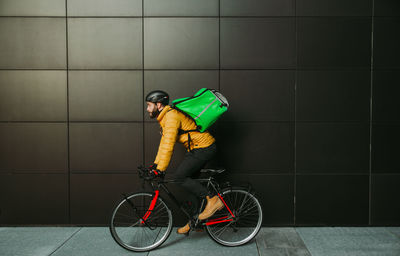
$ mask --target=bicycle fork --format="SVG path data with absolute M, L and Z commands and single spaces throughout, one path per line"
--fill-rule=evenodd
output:
M 153 210 L 159 195 L 159 190 L 155 190 L 155 193 L 149 206 L 149 208 L 145 214 L 141 219 L 142 219 L 141 224 L 143 224 L 147 219 L 149 217 Z

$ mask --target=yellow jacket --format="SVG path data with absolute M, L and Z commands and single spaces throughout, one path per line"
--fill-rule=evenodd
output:
M 202 148 L 210 146 L 211 144 L 215 142 L 215 138 L 207 131 L 202 133 L 198 132 L 190 132 L 191 142 L 190 149 L 188 143 L 188 134 L 186 133 L 179 135 L 178 134 L 179 129 L 185 130 L 189 130 L 196 129 L 196 125 L 194 121 L 177 110 L 172 108 L 168 104 L 162 110 L 157 118 L 158 121 L 162 130 L 162 135 L 160 143 L 156 157 L 154 163 L 157 164 L 157 169 L 161 171 L 165 171 L 169 164 L 173 151 L 174 145 L 177 140 L 184 145 L 187 151 L 189 151 L 195 148 Z

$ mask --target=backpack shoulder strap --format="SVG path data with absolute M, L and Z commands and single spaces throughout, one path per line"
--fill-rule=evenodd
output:
M 187 133 L 188 137 L 188 145 L 190 153 L 192 151 L 191 146 L 191 142 L 192 142 L 190 134 L 190 132 L 199 132 L 199 129 L 185 130 L 179 128 L 178 133 L 178 135 L 181 135 Z
M 180 135 L 191 132 L 199 132 L 199 130 L 197 129 L 188 130 L 184 130 L 180 128 L 179 127 L 178 135 Z

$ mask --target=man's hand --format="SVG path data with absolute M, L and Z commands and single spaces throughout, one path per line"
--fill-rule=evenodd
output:
M 157 169 L 154 169 L 150 168 L 149 171 L 149 176 L 152 178 L 164 178 L 165 174 L 164 172 Z

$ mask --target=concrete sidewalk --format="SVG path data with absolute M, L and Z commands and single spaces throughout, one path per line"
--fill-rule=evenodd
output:
M 49 255 L 60 256 L 86 256 L 147 255 L 151 256 L 168 255 L 189 255 L 194 256 L 221 255 L 238 256 L 251 255 L 264 255 L 279 256 L 283 255 L 320 256 L 355 256 L 359 255 L 400 256 L 400 227 L 332 227 L 272 228 L 262 228 L 255 240 L 246 245 L 232 248 L 222 246 L 216 243 L 204 232 L 193 232 L 188 237 L 176 234 L 176 228 L 172 231 L 171 235 L 162 246 L 150 252 L 142 253 L 131 252 L 122 248 L 115 243 L 106 227 L 0 227 L 0 256 L 45 256 Z

